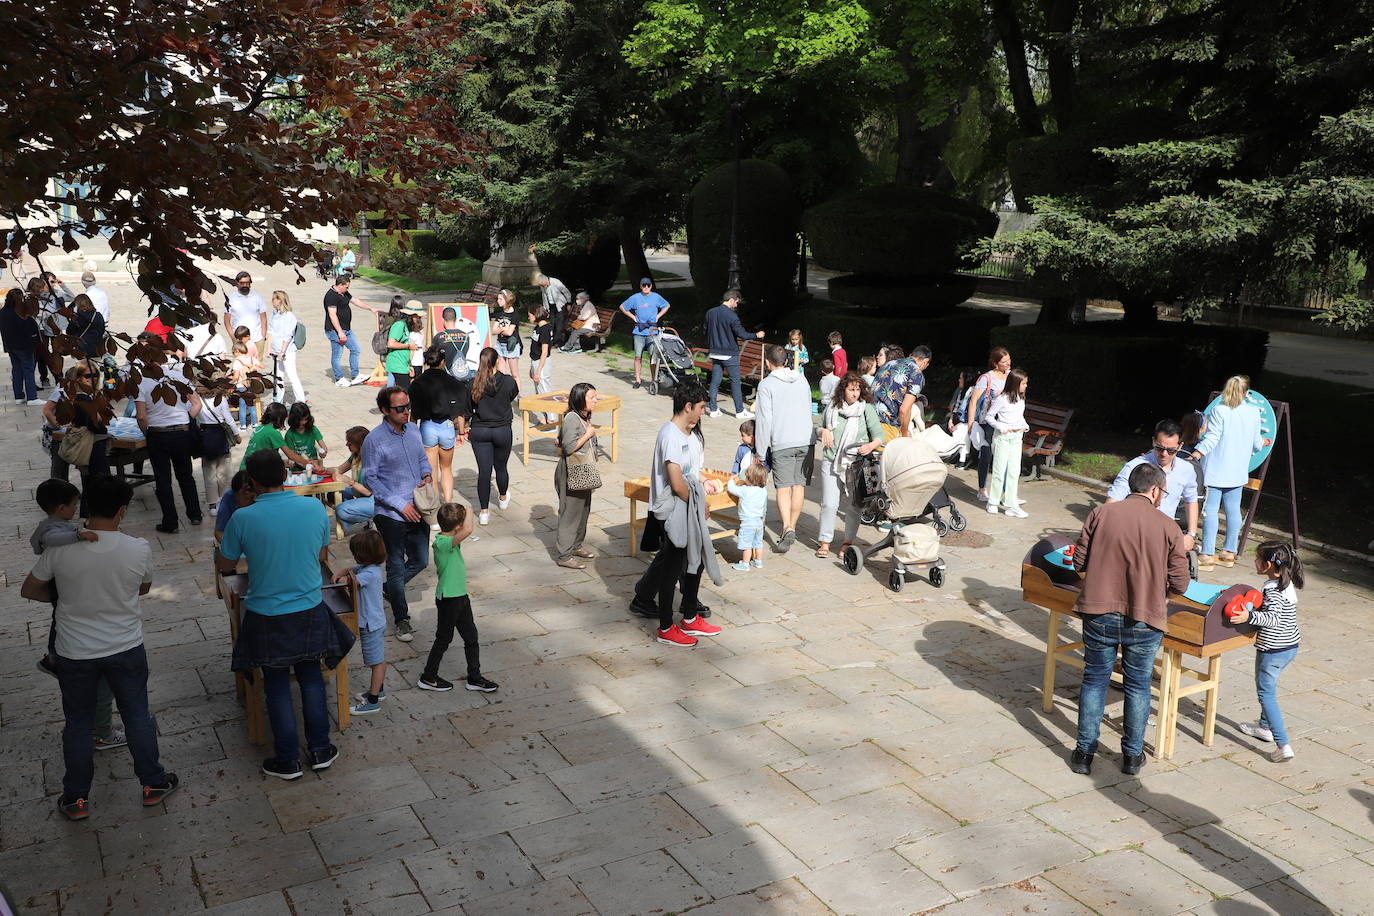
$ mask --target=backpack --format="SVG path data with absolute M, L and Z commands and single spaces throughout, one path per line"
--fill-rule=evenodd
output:
M 293 343 L 298 351 L 303 349 L 306 343 L 307 337 L 306 327 L 304 323 L 298 321 L 293 338 Z
M 375 355 L 385 358 L 389 353 L 388 341 L 389 337 L 390 325 L 385 318 L 379 317 L 379 327 L 372 337 L 372 349 Z

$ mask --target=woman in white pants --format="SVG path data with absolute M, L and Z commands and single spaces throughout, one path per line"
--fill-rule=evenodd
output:
M 297 371 L 297 348 L 295 342 L 298 320 L 292 311 L 287 294 L 282 290 L 273 291 L 271 303 L 273 311 L 269 317 L 268 326 L 270 352 L 275 362 L 274 370 L 275 384 L 272 400 L 277 403 L 284 403 L 285 380 L 291 383 L 294 402 L 301 402 L 307 399 Z
M 857 456 L 869 454 L 882 445 L 883 431 L 873 403 L 873 396 L 862 376 L 855 372 L 849 372 L 839 381 L 830 404 L 825 404 L 820 439 L 823 449 L 820 465 L 822 492 L 817 557 L 828 557 L 842 495 L 852 496 L 854 486 L 853 463 Z M 848 547 L 855 537 L 860 519 L 858 512 L 850 505 L 845 512 L 845 537 L 841 547 Z

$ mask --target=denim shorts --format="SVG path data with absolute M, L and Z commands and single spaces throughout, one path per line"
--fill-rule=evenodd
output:
M 737 533 L 737 547 L 741 550 L 763 549 L 763 525 L 761 521 L 749 521 L 741 523 Z
M 368 629 L 360 627 L 358 639 L 360 644 L 364 664 L 368 666 L 379 664 L 385 661 L 384 644 L 384 628 Z
M 453 421 L 449 420 L 439 422 L 426 420 L 420 422 L 420 430 L 423 445 L 427 448 L 437 446 L 446 449 L 452 449 L 457 441 Z
M 639 358 L 647 346 L 650 338 L 646 335 L 634 335 L 632 338 L 633 342 L 634 355 Z
M 498 339 L 493 337 L 493 344 L 498 356 L 504 358 L 517 358 L 521 356 L 523 351 L 523 345 L 521 339 L 516 335 L 512 335 L 508 343 L 503 343 Z

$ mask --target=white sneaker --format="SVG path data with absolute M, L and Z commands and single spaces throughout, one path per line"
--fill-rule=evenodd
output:
M 478 517 L 478 524 L 484 526 L 489 524 L 489 510 L 480 510 Z
M 1028 513 L 1018 507 L 1010 507 L 1003 510 L 1005 515 L 1016 518 L 1027 518 L 1029 517 Z
M 503 497 L 498 495 L 498 507 L 503 510 L 509 507 L 512 498 L 508 494 Z
M 22 405 L 26 403 L 25 398 L 20 397 L 15 399 L 13 403 Z
M 997 505 L 993 503 L 989 502 L 986 508 L 986 513 L 995 515 L 1000 513 Z
M 361 373 L 352 380 L 350 384 L 354 386 L 366 384 L 370 379 L 370 375 Z
M 348 377 L 344 377 L 337 379 L 334 383 L 337 388 L 345 388 L 350 386 L 351 381 Z
M 27 406 L 42 406 L 46 403 L 45 399 L 39 398 L 29 400 L 26 402 Z
M 211 504 L 209 507 L 208 512 L 211 517 L 216 516 L 218 507 L 217 504 Z
M 707 416 L 711 418 L 719 418 L 723 416 L 722 410 L 716 409 L 708 412 Z
M 1264 727 L 1258 722 L 1246 722 L 1239 725 L 1240 730 L 1245 734 L 1260 741 L 1271 742 L 1274 740 L 1272 731 Z
M 1287 761 L 1293 759 L 1294 753 L 1290 745 L 1285 744 L 1272 752 L 1269 756 L 1270 761 L 1278 763 Z
M 746 409 L 735 414 L 736 419 L 745 420 L 755 418 L 755 415 L 751 410 Z

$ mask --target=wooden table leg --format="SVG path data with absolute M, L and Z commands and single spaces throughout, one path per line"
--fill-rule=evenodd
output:
M 1054 703 L 1054 688 L 1057 663 L 1056 651 L 1058 647 L 1059 620 L 1060 614 L 1055 610 L 1050 610 L 1042 685 L 1042 710 L 1046 713 L 1053 713 Z
M 523 440 L 522 447 L 523 452 L 522 457 L 523 464 L 528 465 L 529 461 L 530 429 L 530 411 L 522 409 L 522 436 Z
M 613 428 L 611 440 L 611 459 L 613 463 L 618 462 L 618 450 L 620 431 L 619 416 L 620 408 L 612 409 L 612 424 Z
M 1216 714 L 1219 698 L 1221 667 L 1221 657 L 1217 655 L 1211 657 L 1208 661 L 1207 675 L 1209 684 L 1206 695 L 1203 730 L 1203 744 L 1208 747 L 1212 746 L 1214 738 Z
M 1182 670 L 1181 653 L 1174 649 L 1171 653 L 1172 659 L 1171 663 L 1169 717 L 1168 730 L 1165 737 L 1166 745 L 1166 759 L 1171 758 L 1174 750 L 1178 721 L 1178 706 L 1180 699 L 1179 694 Z
M 349 690 L 348 662 L 347 658 L 342 658 L 334 670 L 338 713 L 338 726 L 341 732 L 350 725 L 351 717 Z
M 638 551 L 637 545 L 638 539 L 636 536 L 636 500 L 632 499 L 629 502 L 630 521 L 629 528 L 629 555 L 632 557 L 636 556 Z
M 1154 743 L 1155 759 L 1163 759 L 1167 752 L 1167 737 L 1170 727 L 1169 711 L 1171 707 L 1170 687 L 1172 679 L 1174 655 L 1166 648 L 1163 653 L 1163 663 L 1161 668 L 1156 721 L 1156 735 Z

